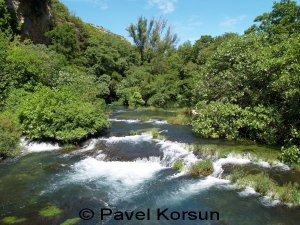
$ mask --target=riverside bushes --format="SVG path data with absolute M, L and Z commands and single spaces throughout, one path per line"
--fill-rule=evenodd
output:
M 173 165 L 173 169 L 175 170 L 178 170 L 179 171 L 183 169 L 184 165 L 182 161 L 178 159 L 178 161 L 177 159 Z
M 210 159 L 206 159 L 198 162 L 191 166 L 189 173 L 194 176 L 199 176 L 201 175 L 206 176 L 212 173 L 213 171 L 213 165 L 211 160 Z
M 203 137 L 208 138 L 225 138 L 229 140 L 236 139 L 240 137 L 247 137 L 251 139 L 272 144 L 276 143 L 279 126 L 278 121 L 280 121 L 280 117 L 274 109 L 259 105 L 252 108 L 248 107 L 242 109 L 238 104 L 225 103 L 213 101 L 208 104 L 204 101 L 197 103 L 197 109 L 201 112 L 196 116 L 195 116 L 192 123 L 194 131 L 198 133 Z
M 279 200 L 286 203 L 290 203 L 296 205 L 300 205 L 300 189 L 298 183 L 287 183 L 282 186 L 278 185 L 274 180 L 270 178 L 268 174 L 264 172 L 261 172 L 257 174 L 249 174 L 239 169 L 241 168 L 237 168 L 230 173 L 226 178 L 236 183 L 238 187 L 243 188 L 250 187 L 254 188 L 256 192 L 269 197 L 273 200 Z
M 0 136 L 0 159 L 3 158 L 10 156 L 14 156 L 18 154 L 20 149 L 19 146 L 19 142 L 21 134 L 21 131 L 20 126 L 17 120 L 11 113 L 7 112 L 3 112 L 1 113 L 0 114 L 0 131 L 1 129 Z
M 280 156 L 280 159 L 284 162 L 290 165 L 296 165 L 300 166 L 300 148 L 296 147 L 298 146 L 293 145 L 292 147 L 286 148 L 282 147 L 282 152 Z
M 93 104 L 89 102 L 84 102 L 76 97 L 66 88 L 58 91 L 54 91 L 49 88 L 44 86 L 36 87 L 36 91 L 32 93 L 28 93 L 20 100 L 14 101 L 16 105 L 10 104 L 11 109 L 16 109 L 15 112 L 20 122 L 23 132 L 30 138 L 38 139 L 49 138 L 65 142 L 75 142 L 108 127 L 107 117 L 104 112 L 103 105 L 104 103 L 99 100 L 94 102 Z M 16 95 L 11 95 L 10 100 L 14 100 Z

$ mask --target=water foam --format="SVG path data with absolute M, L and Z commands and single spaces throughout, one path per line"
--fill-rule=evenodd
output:
M 277 164 L 272 167 L 277 168 L 283 171 L 287 171 L 290 170 L 290 167 L 280 162 L 277 163 Z
M 113 136 L 108 138 L 101 138 L 98 140 L 103 140 L 107 142 L 108 143 L 112 144 L 120 142 L 129 142 L 135 144 L 146 141 L 149 142 L 153 140 L 153 138 L 151 134 L 143 134 L 139 135 L 134 135 L 130 136 L 118 137 Z
M 173 166 L 174 162 L 178 159 L 182 160 L 183 163 L 188 166 L 198 161 L 197 157 L 191 152 L 185 149 L 185 145 L 183 143 L 167 141 L 168 140 L 161 140 L 163 141 L 158 141 L 158 143 L 157 144 L 161 146 L 160 149 L 161 149 L 163 153 L 163 157 L 161 161 L 162 164 L 169 167 Z
M 101 180 L 109 183 L 106 184 L 114 185 L 119 188 L 130 187 L 136 186 L 140 184 L 144 181 L 151 178 L 155 173 L 163 168 L 159 163 L 151 161 L 141 160 L 137 160 L 133 162 L 125 162 L 113 161 L 107 162 L 94 159 L 96 158 L 88 157 L 73 165 L 72 167 L 75 172 L 72 177 L 71 180 L 75 182 L 81 182 L 95 180 Z
M 281 204 L 281 201 L 277 200 L 273 200 L 268 196 L 264 196 L 260 198 L 260 201 L 264 206 L 269 207 L 273 207 L 278 205 Z
M 137 119 L 121 119 L 112 118 L 108 119 L 108 121 L 115 122 L 119 122 L 134 123 L 140 123 L 141 121 Z
M 134 123 L 143 123 L 141 120 L 137 119 L 123 119 L 112 118 L 108 119 L 108 121 L 115 122 L 119 122 Z M 151 119 L 149 120 L 144 122 L 145 123 L 151 123 L 159 125 L 167 124 L 169 123 L 165 120 L 155 120 Z
M 159 125 L 167 124 L 169 123 L 165 120 L 148 120 L 150 121 L 146 121 L 146 123 L 153 123 Z
M 97 142 L 97 139 L 91 139 L 88 144 L 89 145 L 84 146 L 82 149 L 82 151 L 86 151 L 94 149 Z
M 258 162 L 253 162 L 253 164 L 257 165 L 264 168 L 269 168 L 272 166 L 267 162 L 259 160 Z
M 202 191 L 210 188 L 214 186 L 219 185 L 229 184 L 230 182 L 229 180 L 221 179 L 211 176 L 207 176 L 205 179 L 201 180 L 198 182 L 194 184 L 191 184 L 183 190 L 184 192 L 193 193 L 197 193 L 202 190 Z
M 256 192 L 254 188 L 250 187 L 246 187 L 245 189 L 239 192 L 238 191 L 239 196 L 244 197 L 256 195 L 258 195 L 260 194 Z
M 25 138 L 22 138 L 20 141 L 20 145 L 24 148 L 25 148 L 27 152 L 36 152 L 49 151 L 61 149 L 61 147 L 57 144 L 59 143 L 51 144 L 53 143 L 39 142 L 30 142 L 25 140 Z
M 215 162 L 213 163 L 214 171 L 212 175 L 212 176 L 216 177 L 221 178 L 221 176 L 224 170 L 223 170 L 222 166 L 226 164 L 237 164 L 241 165 L 243 164 L 247 164 L 251 162 L 249 158 L 240 156 L 241 155 L 234 155 L 230 154 L 226 157 L 228 158 L 223 158 L 219 159 Z

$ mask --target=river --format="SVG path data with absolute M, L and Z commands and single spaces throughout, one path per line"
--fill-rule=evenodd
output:
M 231 183 L 223 178 L 224 167 L 229 164 L 250 165 L 249 159 L 241 157 L 232 157 L 214 160 L 214 173 L 205 177 L 192 177 L 186 172 L 177 172 L 171 168 L 176 159 L 181 159 L 187 167 L 199 159 L 191 152 L 187 151 L 185 143 L 192 143 L 205 144 L 210 143 L 221 144 L 221 140 L 207 140 L 199 138 L 193 133 L 190 126 L 181 126 L 171 125 L 164 121 L 164 113 L 149 112 L 148 116 L 155 120 L 142 122 L 128 117 L 142 112 L 129 112 L 125 110 L 116 110 L 110 117 L 112 127 L 100 137 L 89 140 L 84 146 L 73 150 L 63 150 L 57 145 L 46 143 L 35 143 L 27 144 L 28 149 L 22 156 L 0 163 L 0 223 L 6 224 L 7 218 L 14 218 L 20 224 L 104 224 L 108 225 L 129 224 L 135 225 L 148 224 L 175 224 L 246 225 L 287 225 L 300 224 L 300 207 L 291 207 L 276 201 L 271 201 L 267 198 L 258 194 L 252 188 L 238 189 Z M 151 128 L 157 128 L 160 134 L 167 138 L 162 140 L 154 139 L 151 134 L 145 133 L 130 135 L 130 131 L 145 130 Z M 53 206 L 61 210 L 55 215 L 47 217 L 40 214 L 41 210 Z M 278 167 L 271 170 L 282 172 L 282 168 Z

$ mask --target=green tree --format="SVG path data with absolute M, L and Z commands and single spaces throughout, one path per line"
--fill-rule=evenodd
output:
M 209 53 L 216 49 L 216 47 L 212 49 L 210 46 L 212 46 L 212 45 L 216 39 L 209 35 L 203 35 L 199 38 L 201 39 L 196 40 L 194 44 L 190 54 L 192 54 L 191 59 L 194 61 L 192 62 L 197 62 L 203 64 L 204 64 L 206 58 L 210 55 Z M 201 56 L 200 60 L 199 57 L 199 56 Z
M 14 9 L 8 9 L 6 5 L 5 0 L 0 0 L 0 33 L 4 33 L 5 35 L 11 39 L 12 39 L 15 34 L 19 34 L 20 29 L 20 25 L 18 21 L 17 14 Z
M 36 139 L 51 138 L 59 141 L 68 142 L 75 142 L 83 139 L 90 135 L 107 128 L 109 125 L 107 121 L 107 117 L 104 112 L 104 102 L 100 99 L 93 103 L 82 101 L 75 96 L 66 88 L 62 89 L 58 91 L 54 91 L 47 87 L 39 85 L 34 93 L 29 93 L 23 97 L 17 106 L 13 106 L 12 108 L 17 108 L 16 115 L 18 116 L 23 132 L 30 138 L 38 138 Z
M 129 97 L 129 101 L 128 101 L 130 109 L 131 108 L 133 108 L 139 105 L 144 105 L 145 103 L 145 102 L 142 98 L 141 94 L 139 92 L 135 92 Z
M 85 52 L 85 56 L 86 60 L 85 64 L 92 73 L 99 77 L 104 74 L 111 75 L 114 71 L 122 75 L 128 70 L 130 66 L 134 64 L 136 60 L 136 55 L 135 51 L 133 47 L 129 42 L 111 34 L 102 33 L 91 37 L 88 41 L 88 46 Z
M 177 49 L 178 53 L 180 56 L 184 61 L 186 63 L 192 60 L 193 56 L 193 46 L 190 41 L 187 41 L 183 43 L 184 44 L 179 45 Z
M 298 6 L 296 1 L 286 0 L 282 0 L 279 2 L 274 2 L 273 9 L 270 13 L 265 13 L 255 18 L 254 22 L 260 22 L 258 27 L 258 31 L 267 32 L 271 38 L 272 37 L 277 34 L 289 34 L 298 33 L 300 29 L 300 6 Z M 253 27 L 252 29 L 256 30 Z
M 6 96 L 8 91 L 13 88 L 25 88 L 28 90 L 32 90 L 39 83 L 50 86 L 53 82 L 53 78 L 57 76 L 59 70 L 66 62 L 64 57 L 60 55 L 55 52 L 50 50 L 44 45 L 36 45 L 29 43 L 20 43 L 17 45 L 13 45 L 9 48 L 7 50 L 5 61 L 4 70 L 1 75 L 0 93 L 2 94 L 2 99 Z
M 0 32 L 0 81 L 3 82 L 3 77 L 4 73 L 3 72 L 4 70 L 6 57 L 9 43 L 9 39 L 4 33 Z
M 167 27 L 167 20 L 161 18 L 158 20 L 150 19 L 149 24 L 147 19 L 140 16 L 136 25 L 131 24 L 125 29 L 128 31 L 129 35 L 132 39 L 138 50 L 140 54 L 142 65 L 145 61 L 149 61 L 155 53 L 161 54 L 166 52 L 168 50 L 173 47 L 177 44 L 178 39 L 177 35 L 173 31 L 171 26 Z
M 64 23 L 57 25 L 53 30 L 46 32 L 46 34 L 45 35 L 51 39 L 51 44 L 49 47 L 57 52 L 63 55 L 69 60 L 74 60 L 79 57 L 80 53 L 79 42 L 78 42 L 76 34 L 74 25 L 69 23 Z
M 100 89 L 100 85 L 97 80 L 97 77 L 93 75 L 89 74 L 86 73 L 86 72 L 70 66 L 68 66 L 61 69 L 56 77 L 54 77 L 52 81 L 52 88 L 58 91 L 63 89 L 67 89 L 78 99 L 83 100 L 81 101 L 94 102 L 98 95 L 102 93 Z
M 17 155 L 20 151 L 19 143 L 21 135 L 21 131 L 20 126 L 17 120 L 11 113 L 7 112 L 1 112 L 0 115 L 0 131 L 1 129 L 0 136 L 0 159 L 8 157 Z

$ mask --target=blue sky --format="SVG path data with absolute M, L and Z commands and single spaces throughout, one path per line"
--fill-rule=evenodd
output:
M 125 28 L 131 23 L 135 24 L 141 15 L 149 19 L 153 18 L 157 19 L 161 16 L 168 21 L 168 25 L 172 25 L 180 40 L 179 44 L 189 40 L 193 43 L 203 35 L 210 35 L 215 36 L 224 34 L 226 32 L 235 32 L 241 34 L 254 23 L 253 21 L 255 17 L 264 13 L 272 10 L 274 0 L 59 0 L 68 7 L 70 11 L 80 18 L 85 22 L 96 24 L 110 30 L 112 32 L 123 36 L 131 41 Z

